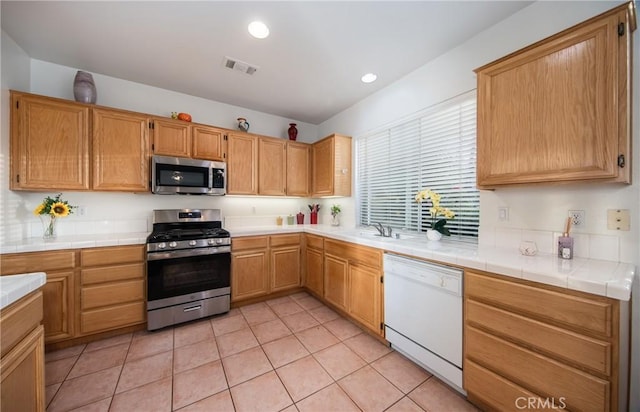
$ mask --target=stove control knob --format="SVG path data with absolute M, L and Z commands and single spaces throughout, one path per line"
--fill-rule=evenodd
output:
M 197 244 L 198 243 L 194 240 L 192 240 L 188 242 L 189 246 L 196 246 Z
M 172 248 L 173 248 L 177 247 L 177 243 L 174 241 L 173 241 L 169 243 L 169 247 Z
M 216 240 L 214 239 L 209 239 L 208 242 L 209 245 L 212 245 L 216 243 Z
M 165 249 L 167 245 L 165 244 L 167 243 L 161 242 L 163 243 L 159 243 L 157 246 L 158 249 Z

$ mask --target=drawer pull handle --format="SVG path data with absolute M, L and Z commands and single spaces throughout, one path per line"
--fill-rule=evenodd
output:
M 201 305 L 196 306 L 190 307 L 183 309 L 183 312 L 188 312 L 201 309 Z

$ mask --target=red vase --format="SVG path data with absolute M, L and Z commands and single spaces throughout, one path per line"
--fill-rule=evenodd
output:
M 310 223 L 313 224 L 317 224 L 318 218 L 318 214 L 313 212 L 311 213 L 310 214 Z
M 296 215 L 297 223 L 297 224 L 301 224 L 300 225 L 304 224 L 304 215 L 303 213 L 299 213 Z
M 288 130 L 288 136 L 290 140 L 295 141 L 296 141 L 298 132 L 295 123 L 290 123 L 290 126 Z

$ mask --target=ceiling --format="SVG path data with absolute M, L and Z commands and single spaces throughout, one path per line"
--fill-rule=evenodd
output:
M 527 1 L 363 1 L 349 2 L 327 1 L 314 2 L 176 1 L 103 2 L 87 1 L 3 1 L 1 5 L 2 28 L 32 58 L 187 94 L 314 124 L 318 124 L 402 77 L 533 2 Z M 225 55 L 260 67 L 252 76 L 222 66 Z M 251 37 L 247 31 L 248 24 L 255 19 L 265 22 L 270 28 L 271 36 L 262 40 Z M 370 84 L 361 83 L 360 77 L 367 72 L 376 72 L 379 80 Z

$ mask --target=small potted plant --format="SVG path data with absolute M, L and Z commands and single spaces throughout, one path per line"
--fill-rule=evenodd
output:
M 331 223 L 331 225 L 335 226 L 339 226 L 340 222 L 339 217 L 341 210 L 340 206 L 336 204 L 333 204 L 330 209 L 332 218 Z

